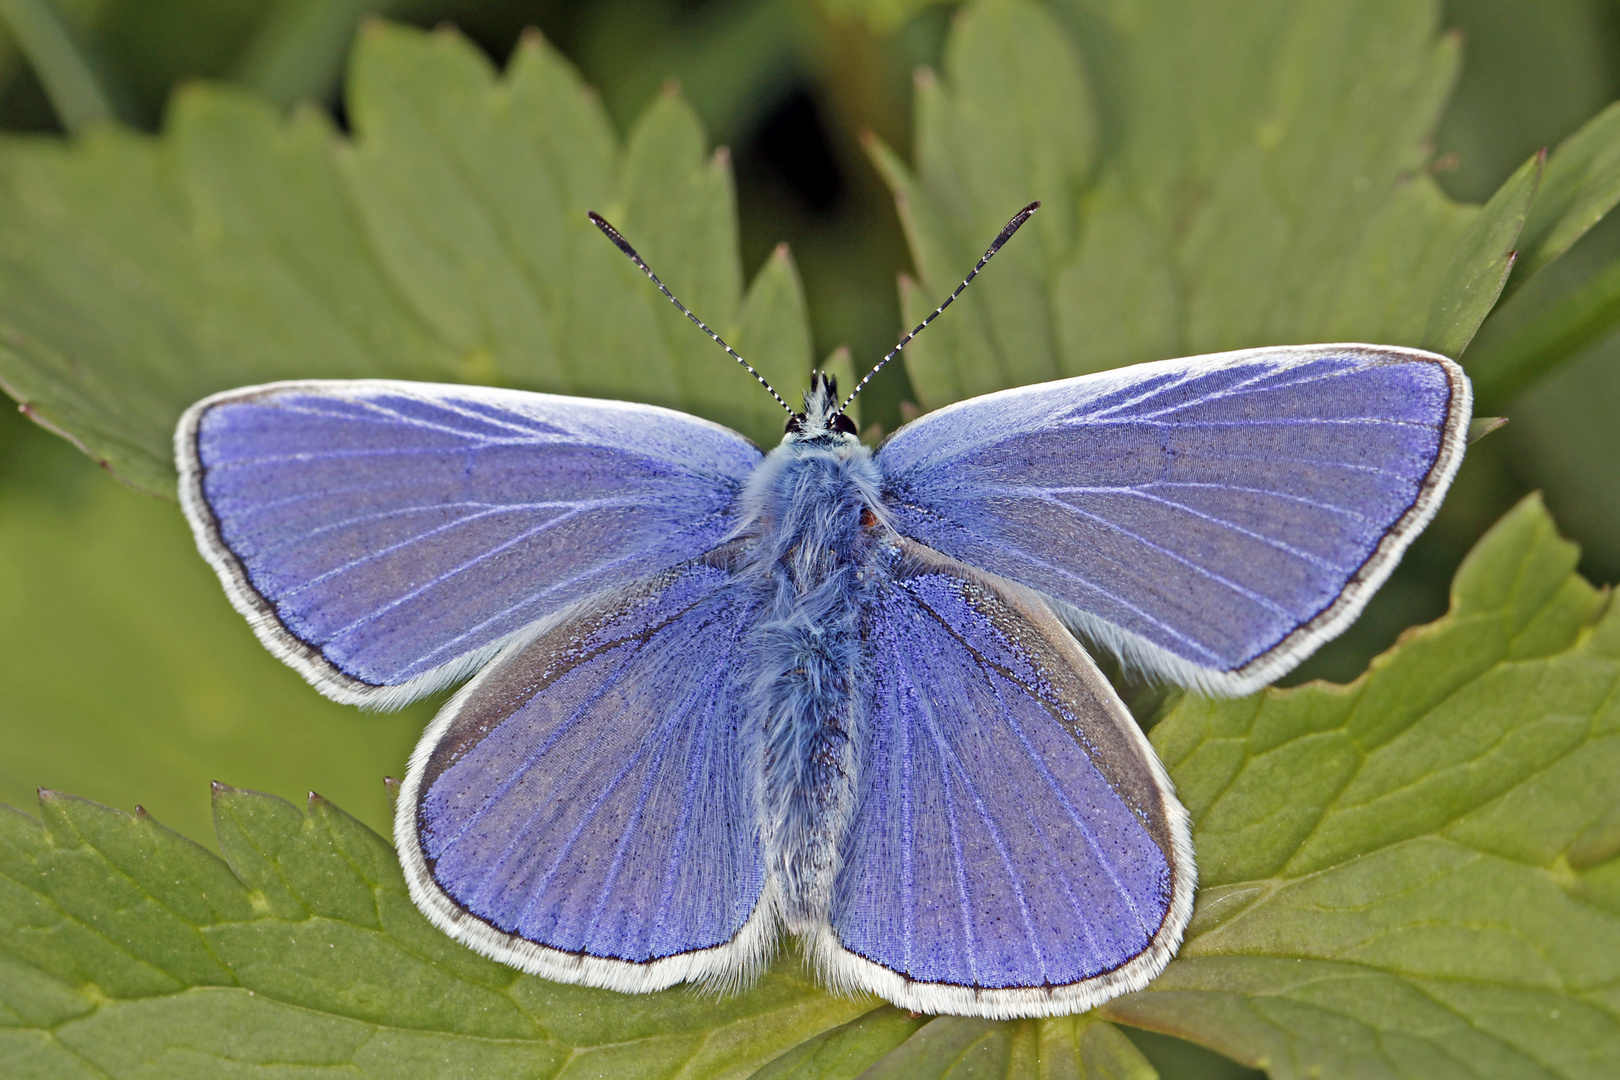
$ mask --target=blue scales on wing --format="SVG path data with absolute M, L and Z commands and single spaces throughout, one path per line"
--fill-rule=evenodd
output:
M 230 392 L 201 402 L 189 412 L 177 435 L 183 500 L 202 548 L 266 643 L 325 692 L 342 700 L 396 704 L 467 674 L 509 636 L 575 602 L 696 557 L 716 546 L 734 527 L 737 492 L 762 455 L 751 442 L 715 424 L 656 407 L 462 386 L 363 381 L 287 383 Z
M 740 640 L 755 619 L 753 593 L 738 587 L 723 550 L 592 601 L 528 643 L 513 647 L 458 695 L 424 736 L 402 792 L 396 833 L 413 896 L 437 924 L 481 951 L 548 977 L 627 990 L 649 990 L 684 979 L 735 978 L 760 961 L 774 931 L 768 913 L 756 917 L 766 877 L 756 813 L 753 765 L 736 676 Z
M 1143 984 L 1168 961 L 1190 913 L 1194 873 L 1186 818 L 1147 742 L 1102 674 L 1034 594 L 1007 588 L 915 544 L 903 544 L 882 565 L 863 610 L 864 678 L 855 726 L 861 770 L 829 913 L 830 927 L 816 954 L 834 983 L 867 988 L 916 1011 L 1021 1016 L 1074 1012 Z
M 1430 519 L 1461 458 L 1470 412 L 1468 380 L 1454 363 L 1434 354 L 1390 347 L 1333 345 L 1256 350 L 1167 361 L 986 395 L 930 414 L 899 431 L 878 453 L 895 528 L 953 557 L 1037 589 L 1058 602 L 1066 622 L 1150 671 L 1215 692 L 1247 692 L 1282 674 L 1354 618 L 1414 534 Z

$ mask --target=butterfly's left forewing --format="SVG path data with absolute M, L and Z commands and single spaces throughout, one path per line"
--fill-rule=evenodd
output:
M 328 696 L 351 703 L 398 705 L 456 680 L 483 664 L 510 637 L 600 591 L 616 588 L 705 553 L 736 527 L 736 496 L 761 454 L 742 436 L 696 417 L 650 406 L 480 387 L 370 380 L 315 380 L 242 388 L 204 399 L 185 414 L 175 436 L 181 500 L 200 547 L 263 642 Z
M 547 978 L 630 991 L 650 991 L 684 980 L 735 982 L 757 968 L 768 954 L 774 927 L 757 825 L 753 767 L 736 675 L 742 639 L 755 620 L 750 593 L 739 588 L 724 550 L 599 598 L 527 643 L 514 645 L 457 695 L 430 727 L 412 759 L 396 815 L 396 837 L 413 899 L 444 930 L 487 955 Z
M 872 991 L 910 1010 L 1003 1017 L 1068 1014 L 1145 985 L 1170 960 L 1190 916 L 1194 871 L 1187 819 L 1159 762 L 1122 703 L 1094 664 L 1033 594 L 995 581 L 918 544 L 903 542 L 869 587 L 862 622 L 862 690 L 854 721 L 860 776 L 827 925 L 815 944 L 817 960 L 834 986 Z

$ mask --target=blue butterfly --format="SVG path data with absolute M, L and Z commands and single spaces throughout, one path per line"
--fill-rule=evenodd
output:
M 772 452 L 708 421 L 654 406 L 484 388 L 370 380 L 286 382 L 219 393 L 192 406 L 176 431 L 183 505 L 203 553 L 266 645 L 332 699 L 390 708 L 477 673 L 437 715 L 412 757 L 399 799 L 395 834 L 412 898 L 439 928 L 488 956 L 553 980 L 643 993 L 688 980 L 735 987 L 762 970 L 784 932 L 797 935 L 832 989 L 871 992 L 916 1012 L 1012 1017 L 1075 1013 L 1147 984 L 1175 953 L 1191 913 L 1195 873 L 1188 818 L 1150 745 L 1075 634 L 1145 674 L 1217 694 L 1247 694 L 1283 674 L 1350 623 L 1436 509 L 1464 453 L 1470 383 L 1452 360 L 1419 350 L 1354 344 L 1264 348 L 1153 363 L 985 395 L 921 417 L 872 450 L 861 444 L 830 377 L 818 373 Z M 664 288 L 620 234 L 593 215 L 602 230 Z M 1035 209 L 1009 222 L 974 274 Z

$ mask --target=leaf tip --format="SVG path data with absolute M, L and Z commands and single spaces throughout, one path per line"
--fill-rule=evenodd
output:
M 396 803 L 398 799 L 400 790 L 400 783 L 396 778 L 389 776 L 384 776 L 383 781 L 384 787 L 391 804 Z
M 177 113 L 187 109 L 194 108 L 206 97 L 208 90 L 207 84 L 203 80 L 193 77 L 185 77 L 178 80 L 172 92 L 170 112 Z
M 1468 445 L 1472 445 L 1484 437 L 1506 425 L 1510 421 L 1505 417 L 1477 417 L 1470 422 L 1467 440 Z
M 681 85 L 680 81 L 677 77 L 669 76 L 663 83 L 660 89 L 661 95 L 667 99 L 679 98 L 681 94 Z

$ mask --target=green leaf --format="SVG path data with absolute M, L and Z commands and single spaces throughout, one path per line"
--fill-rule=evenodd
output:
M 1193 817 L 1202 887 L 1181 953 L 1147 990 L 1109 1002 L 1102 1016 L 1200 1042 L 1279 1077 L 1603 1078 L 1620 1062 L 1620 724 L 1620 608 L 1573 573 L 1577 555 L 1532 497 L 1491 530 L 1458 573 L 1448 617 L 1408 635 L 1355 683 L 1272 690 L 1236 702 L 1180 697 L 1151 732 Z M 150 1062 L 226 1060 L 352 1062 L 358 1071 L 430 1072 L 425 1060 L 526 1062 L 585 1051 L 629 1075 L 653 1063 L 703 1076 L 681 1053 L 722 1054 L 724 1069 L 776 1078 L 905 1075 L 1152 1075 L 1114 1029 L 1085 1017 L 1003 1024 L 952 1018 L 923 1023 L 889 1008 L 827 997 L 789 960 L 752 991 L 714 1004 L 681 990 L 644 998 L 605 994 L 521 977 L 450 942 L 411 907 L 386 842 L 316 798 L 307 816 L 277 799 L 219 788 L 215 828 L 229 867 L 151 822 L 59 796 L 44 798 L 45 828 L 20 813 L 0 818 L 0 1035 L 49 1064 L 44 1075 L 70 1075 L 66 1050 L 117 1076 Z M 408 1044 L 420 1058 L 384 1066 L 359 1048 Z
M 1562 254 L 1620 202 L 1620 103 L 1605 109 L 1563 142 L 1549 158 L 1542 189 L 1520 239 L 1520 257 L 1507 290 L 1511 292 Z
M 1089 1080 L 1157 1080 L 1157 1073 L 1130 1041 L 1113 1026 L 1088 1015 L 1033 1021 L 1000 1022 L 964 1017 L 940 1017 L 932 1021 L 900 1047 L 884 1056 L 862 1075 L 863 1080 L 954 1080 L 1029 1077 Z
M 787 245 L 779 244 L 761 268 L 744 301 L 733 345 L 791 405 L 797 405 L 805 384 L 804 374 L 812 367 L 813 350 L 802 284 Z M 768 394 L 752 393 L 741 403 L 751 408 L 746 430 L 760 432 L 762 442 L 768 434 L 779 440 L 786 417 L 783 409 Z
M 962 1017 L 917 1018 L 886 1007 L 808 1041 L 753 1075 L 751 1080 L 958 1080 L 1027 1077 L 1072 1080 L 1157 1080 L 1158 1074 L 1130 1041 L 1115 1027 L 1090 1015 L 1031 1021 L 1002 1022 Z
M 129 491 L 88 467 L 70 448 L 23 426 L 51 460 L 31 460 L 33 489 L 7 483 L 0 491 L 0 802 L 29 803 L 39 785 L 69 789 L 127 809 L 141 802 L 161 819 L 192 835 L 206 835 L 210 821 L 205 782 L 216 777 L 299 798 L 313 787 L 331 795 L 375 828 L 387 829 L 392 816 L 381 778 L 402 773 L 409 752 L 434 710 L 431 702 L 394 714 L 366 713 L 325 700 L 263 647 L 227 601 L 173 506 Z
M 0 143 L 0 383 L 43 423 L 65 434 L 130 484 L 165 495 L 172 490 L 171 435 L 181 409 L 207 392 L 276 378 L 382 376 L 481 382 L 655 402 L 700 413 L 772 445 L 781 435 L 775 405 L 588 223 L 585 211 L 597 208 L 624 230 L 673 290 L 721 334 L 766 347 L 758 367 L 787 394 L 800 390 L 810 361 L 802 298 L 792 269 L 773 262 L 744 296 L 728 161 L 708 154 L 691 109 L 667 94 L 648 108 L 622 149 L 595 98 L 556 54 L 531 34 L 502 78 L 460 37 L 370 24 L 357 45 L 347 98 L 356 136 L 346 141 L 317 113 L 304 110 L 285 122 L 260 100 L 216 87 L 182 91 L 161 138 L 96 130 L 73 144 L 11 138 Z
M 1512 246 L 1524 223 L 1542 175 L 1544 158 L 1538 154 L 1525 163 L 1493 196 L 1456 243 L 1453 261 L 1441 280 L 1439 291 L 1433 299 L 1422 340 L 1432 349 L 1454 356 L 1464 353 L 1490 306 L 1503 288 L 1517 260 Z M 1481 311 L 1481 303 L 1488 297 L 1489 301 Z
M 1531 496 L 1486 535 L 1458 573 L 1447 618 L 1409 634 L 1355 683 L 1270 691 L 1234 702 L 1184 697 L 1151 732 L 1194 820 L 1201 889 L 1186 942 L 1166 972 L 1145 991 L 1110 1002 L 1101 1012 L 1113 1019 L 1193 1039 L 1268 1070 L 1273 1077 L 1607 1077 L 1620 1066 L 1620 723 L 1620 608 L 1574 573 L 1578 551 L 1559 537 L 1538 499 Z
M 44 825 L 9 809 L 0 815 L 0 1045 L 35 1058 L 37 1075 L 70 1075 L 87 1065 L 97 1075 L 211 1076 L 231 1067 L 348 1068 L 348 1075 L 747 1076 L 766 1078 L 1038 1076 L 1153 1080 L 1154 1071 L 1118 1030 L 1090 1016 L 1010 1024 L 950 1017 L 929 1021 L 866 1001 L 832 998 L 815 989 L 794 957 L 782 962 L 747 994 L 714 1001 L 686 989 L 636 997 L 546 983 L 477 956 L 434 929 L 412 906 L 387 843 L 315 795 L 305 813 L 279 799 L 216 785 L 215 810 L 223 861 L 150 820 L 47 791 L 40 799 Z
M 920 12 L 943 1 L 941 0 L 817 0 L 818 4 L 828 15 L 841 20 L 859 19 L 864 22 L 877 34 L 889 34 L 898 29 Z
M 37 1076 L 149 1076 L 289 1075 L 300 1069 L 354 1076 L 445 1076 L 742 1077 L 807 1038 L 870 1010 L 870 1002 L 827 997 L 791 962 L 782 963 L 749 994 L 716 1000 L 684 989 L 636 997 L 546 983 L 477 956 L 434 929 L 412 906 L 388 843 L 316 796 L 305 813 L 275 798 L 219 787 L 216 808 L 223 861 L 143 816 L 131 816 L 50 792 L 40 799 L 44 825 L 14 810 L 0 812 L 0 1060 L 25 1063 Z
M 846 1080 L 863 1075 L 872 1064 L 902 1044 L 907 1044 L 913 1034 L 930 1022 L 927 1018 L 913 1016 L 891 1006 L 884 1006 L 836 1028 L 824 1032 L 792 1049 L 753 1074 L 750 1080 Z
M 906 350 L 913 384 L 925 408 L 1007 386 L 1168 356 L 1295 341 L 1369 340 L 1461 352 L 1501 292 L 1518 234 L 1537 190 L 1540 162 L 1532 159 L 1482 208 L 1453 203 L 1426 172 L 1428 145 L 1458 66 L 1457 40 L 1437 35 L 1438 4 L 1401 0 L 1110 4 L 1095 0 L 1066 0 L 1054 14 L 1025 0 L 981 0 L 965 8 L 951 34 L 942 75 L 918 80 L 914 172 L 881 145 L 871 151 L 894 192 L 922 282 L 901 281 L 902 305 L 910 320 L 927 313 L 957 282 L 1011 212 L 1038 197 L 1044 209 L 945 318 Z M 1591 183 L 1569 181 L 1585 216 L 1591 218 Z
M 1474 386 L 1477 409 L 1502 410 L 1523 390 L 1582 355 L 1587 349 L 1608 337 L 1620 323 L 1620 260 L 1598 271 L 1509 330 L 1481 340 L 1479 350 L 1469 356 L 1469 370 Z
M 1486 436 L 1506 425 L 1507 421 L 1506 417 L 1476 416 L 1470 423 L 1467 438 L 1467 442 L 1470 446 Z

